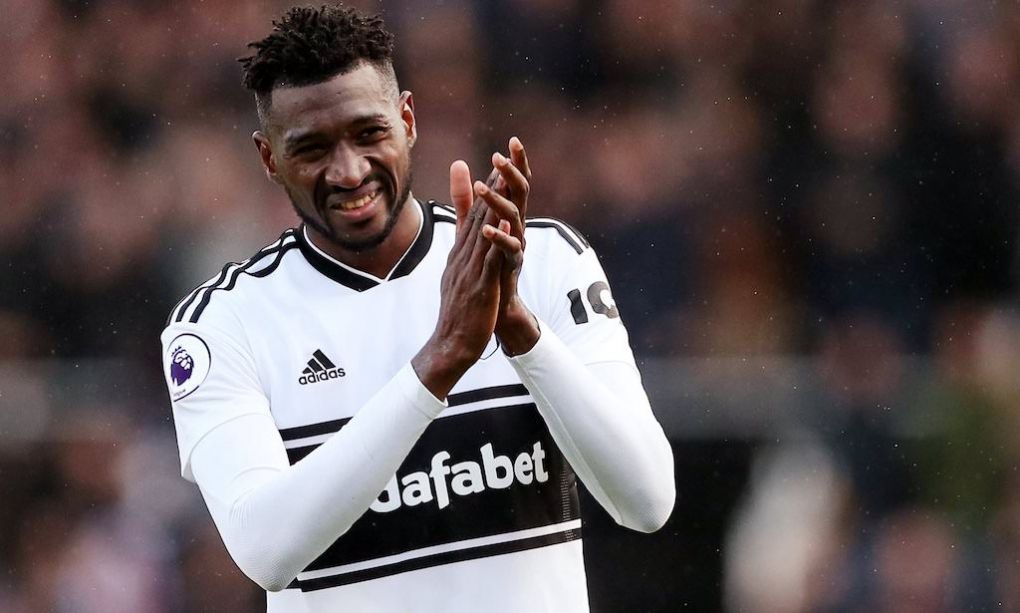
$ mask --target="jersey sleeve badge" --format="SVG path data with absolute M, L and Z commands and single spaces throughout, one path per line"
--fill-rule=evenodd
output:
M 172 401 L 180 400 L 194 392 L 205 380 L 209 372 L 211 364 L 211 356 L 207 343 L 194 334 L 186 333 L 178 336 L 168 344 L 166 354 L 164 358 L 164 372 Z

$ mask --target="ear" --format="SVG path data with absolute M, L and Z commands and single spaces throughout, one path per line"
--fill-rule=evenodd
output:
M 259 153 L 264 170 L 268 179 L 281 185 L 281 181 L 277 173 L 277 169 L 275 157 L 273 154 L 271 142 L 268 136 L 260 131 L 255 131 L 252 135 L 252 139 Z
M 399 108 L 405 131 L 410 147 L 413 147 L 417 138 L 416 121 L 415 120 L 413 94 L 409 91 L 403 91 L 400 97 Z

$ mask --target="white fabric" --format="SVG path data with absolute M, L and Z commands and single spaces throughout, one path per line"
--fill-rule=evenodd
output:
M 632 364 L 621 362 L 600 362 L 586 366 L 550 331 L 545 331 L 531 351 L 510 360 L 532 395 L 555 440 L 586 487 L 619 524 L 644 532 L 656 531 L 665 523 L 671 513 L 675 497 L 672 450 L 659 424 L 652 413 L 638 373 Z
M 192 456 L 193 472 L 216 524 L 236 563 L 256 582 L 269 591 L 281 590 L 307 565 L 358 519 L 381 491 L 419 435 L 444 406 L 420 384 L 409 365 L 339 432 L 295 466 L 289 466 L 282 442 L 272 421 L 260 415 L 245 415 L 222 424 L 204 437 Z M 512 358 L 550 427 L 552 434 L 589 490 L 620 525 L 647 532 L 659 529 L 671 513 L 675 492 L 671 449 L 650 410 L 637 373 L 630 365 L 608 362 L 584 368 L 548 330 L 530 353 Z
M 269 595 L 269 613 L 316 613 L 339 610 L 407 611 L 588 611 L 585 579 L 570 465 L 617 522 L 641 530 L 655 529 L 669 515 L 674 495 L 670 449 L 648 406 L 620 318 L 603 307 L 613 304 L 606 285 L 595 308 L 589 289 L 607 283 L 596 256 L 572 230 L 552 220 L 528 229 L 528 250 L 518 292 L 543 324 L 540 342 L 526 355 L 508 359 L 493 345 L 453 388 L 449 410 L 422 385 L 408 363 L 433 331 L 439 308 L 439 283 L 454 236 L 453 212 L 440 206 L 419 204 L 426 217 L 411 268 L 358 290 L 356 270 L 328 270 L 292 231 L 246 262 L 230 266 L 175 308 L 162 340 L 184 477 L 197 482 L 229 552 L 242 570 L 267 590 L 280 590 L 297 577 L 303 587 Z M 185 375 L 175 368 L 174 358 L 183 347 L 192 363 Z M 471 467 L 485 479 L 470 488 L 464 480 Z M 393 533 L 400 537 L 392 550 L 376 545 Z M 538 534 L 558 538 L 525 543 L 523 537 Z M 355 576 L 354 569 L 382 569 L 376 574 Z M 306 382 L 313 370 L 331 376 Z M 392 562 L 424 559 L 413 568 Z M 509 548 L 479 548 L 491 543 L 511 543 Z M 499 476 L 499 462 L 514 468 Z
M 261 587 L 274 592 L 285 588 L 297 574 L 355 522 L 378 495 L 427 425 L 445 407 L 421 385 L 409 364 L 391 382 L 379 391 L 342 430 L 299 463 L 289 466 L 284 447 L 274 423 L 261 415 L 245 415 L 216 427 L 196 446 L 192 459 L 193 472 L 215 522 L 235 562 Z

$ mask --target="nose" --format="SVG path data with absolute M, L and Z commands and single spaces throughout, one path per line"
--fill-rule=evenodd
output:
M 359 152 L 349 147 L 341 145 L 337 147 L 330 159 L 324 178 L 329 187 L 343 189 L 355 189 L 361 185 L 371 169 L 370 163 L 365 156 L 359 154 Z

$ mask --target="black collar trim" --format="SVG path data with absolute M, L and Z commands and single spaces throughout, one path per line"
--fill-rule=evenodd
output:
M 388 277 L 392 280 L 409 275 L 427 255 L 431 247 L 433 239 L 434 221 L 431 201 L 419 205 L 423 216 L 421 229 L 417 238 L 403 258 Z
M 300 251 L 308 262 L 320 273 L 338 283 L 359 292 L 366 291 L 379 285 L 379 281 L 351 270 L 326 257 L 310 244 L 306 236 L 304 224 L 295 233 Z M 433 237 L 433 224 L 432 203 L 422 204 L 415 201 L 419 205 L 423 216 L 421 230 L 413 244 L 389 276 L 389 280 L 409 275 L 426 256 L 431 246 Z

